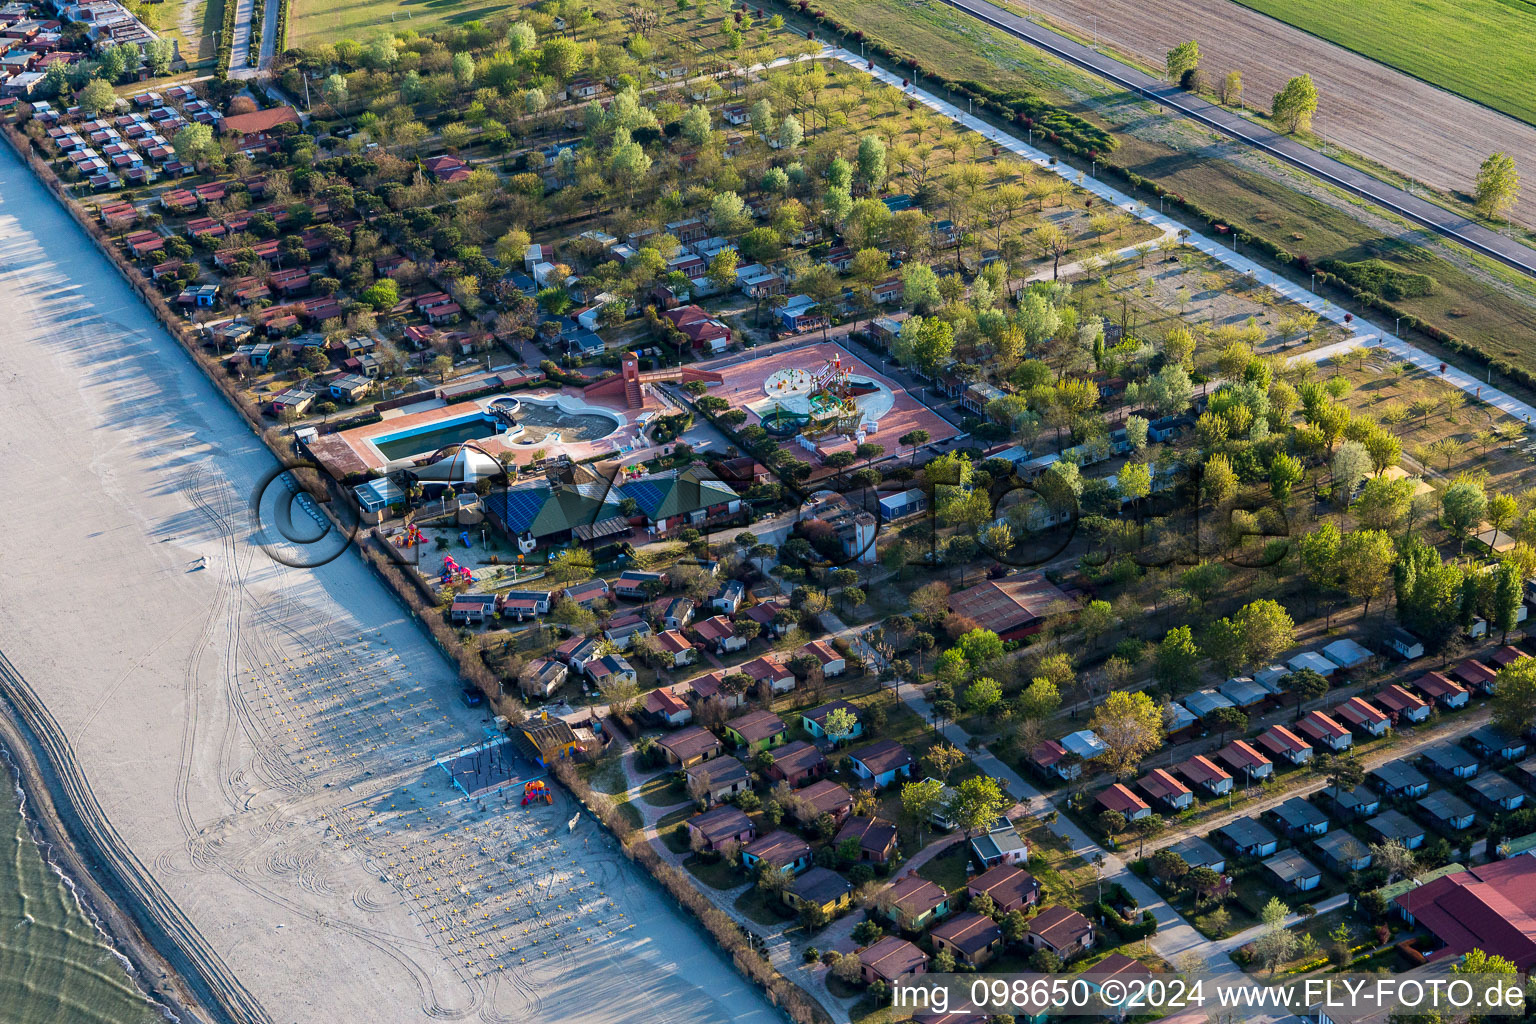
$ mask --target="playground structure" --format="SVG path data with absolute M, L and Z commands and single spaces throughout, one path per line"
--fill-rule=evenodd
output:
M 424 543 L 424 537 L 420 528 L 414 522 L 407 525 L 404 531 L 393 540 L 396 545 L 402 547 L 412 547 Z
M 833 355 L 815 372 L 796 367 L 777 370 L 764 381 L 764 391 L 773 401 L 772 409 L 761 415 L 762 426 L 771 434 L 783 437 L 798 435 L 813 439 L 833 434 L 854 434 L 860 431 L 865 414 L 855 399 L 878 392 L 880 388 L 871 381 L 853 377 L 840 355 Z
M 553 796 L 545 782 L 540 779 L 534 779 L 525 784 L 521 805 L 526 806 L 531 803 L 543 802 L 547 805 L 553 805 Z
M 474 582 L 473 572 L 468 568 L 460 565 L 450 556 L 445 556 L 443 560 L 443 570 L 440 579 L 440 584 L 445 586 L 454 583 L 470 584 Z

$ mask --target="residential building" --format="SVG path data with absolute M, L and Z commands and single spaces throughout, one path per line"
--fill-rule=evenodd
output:
M 762 865 L 798 874 L 810 866 L 811 852 L 809 845 L 797 836 L 783 830 L 776 830 L 755 840 L 741 850 L 742 862 L 747 871 L 756 870 Z
M 859 846 L 859 861 L 883 865 L 888 863 L 898 850 L 898 832 L 894 823 L 878 818 L 854 816 L 847 819 L 834 837 L 833 845 L 838 846 L 850 839 L 857 839 Z
M 693 714 L 692 710 L 671 688 L 661 687 L 648 692 L 645 697 L 642 706 L 645 714 L 653 720 L 664 726 L 675 728 L 685 725 L 692 720 Z
M 1464 707 L 1470 698 L 1470 693 L 1465 687 L 1439 672 L 1430 672 L 1413 681 L 1413 685 L 1428 698 L 1448 709 Z
M 1326 791 L 1340 813 L 1347 817 L 1364 818 L 1376 814 L 1380 807 L 1380 799 L 1372 789 L 1362 784 L 1352 789 L 1339 790 L 1329 787 Z
M 756 838 L 756 829 L 750 818 L 738 808 L 727 805 L 721 805 L 687 819 L 685 823 L 689 830 L 691 843 L 704 850 L 713 851 L 720 850 L 726 843 L 749 844 Z
M 1462 779 L 1473 779 L 1480 771 L 1480 763 L 1473 754 L 1457 744 L 1448 741 L 1433 745 L 1423 750 L 1421 755 L 1423 762 L 1431 772 L 1447 777 Z
M 1297 732 L 1315 745 L 1323 747 L 1337 754 L 1352 747 L 1353 739 L 1348 729 L 1323 712 L 1314 710 L 1302 718 Z
M 972 856 L 979 868 L 985 870 L 1001 865 L 1020 865 L 1028 863 L 1029 849 L 1025 840 L 1019 836 L 1015 827 L 1004 819 L 1001 824 L 972 840 L 971 845 Z
M 905 931 L 919 931 L 948 914 L 952 908 L 951 898 L 945 890 L 934 883 L 915 874 L 908 874 L 896 881 L 881 896 L 882 911 L 893 924 Z
M 1424 649 L 1421 641 L 1406 630 L 1394 626 L 1388 633 L 1384 641 L 1386 646 L 1394 653 L 1405 660 L 1413 660 L 1423 656 Z
M 1273 763 L 1245 740 L 1235 740 L 1217 753 L 1217 759 L 1237 776 L 1249 783 L 1267 778 L 1273 773 Z
M 787 726 L 777 715 L 765 710 L 752 710 L 727 721 L 724 726 L 726 738 L 738 747 L 751 751 L 760 751 L 783 744 L 787 738 Z
M 1180 764 L 1177 770 L 1194 785 L 1202 789 L 1211 796 L 1219 796 L 1231 792 L 1233 785 L 1232 776 L 1209 758 L 1202 755 L 1195 755 Z
M 812 867 L 794 880 L 782 891 L 781 898 L 785 904 L 797 910 L 809 906 L 816 907 L 832 917 L 847 907 L 851 901 L 853 888 L 850 882 L 834 871 L 823 867 Z
M 1322 877 L 1321 871 L 1309 860 L 1296 850 L 1287 850 L 1264 861 L 1262 866 L 1286 888 L 1296 892 L 1305 892 L 1316 888 L 1320 885 Z
M 719 756 L 724 751 L 721 742 L 714 734 L 700 726 L 691 726 L 658 740 L 658 744 L 666 754 L 668 761 L 686 769 Z
M 1467 736 L 1468 743 L 1480 754 L 1491 759 L 1512 762 L 1521 759 L 1527 751 L 1527 744 L 1523 738 L 1511 735 L 1490 724 L 1474 730 Z
M 1468 788 L 1477 800 L 1493 810 L 1507 812 L 1519 809 L 1524 804 L 1525 794 L 1520 786 L 1499 774 L 1491 772 L 1471 780 L 1467 784 Z
M 1271 809 L 1271 813 L 1274 817 L 1289 834 L 1322 835 L 1328 831 L 1330 823 L 1328 817 L 1307 800 L 1301 797 L 1292 797 Z
M 1151 807 L 1124 784 L 1115 783 L 1098 793 L 1096 800 L 1097 804 L 1106 810 L 1118 812 L 1123 815 L 1127 821 L 1134 821 L 1148 816 L 1152 813 Z
M 1004 914 L 1017 910 L 1024 910 L 1037 904 L 1040 892 L 1040 883 L 1028 872 L 1016 866 L 1004 863 L 991 868 L 967 882 L 967 893 L 972 897 L 985 894 L 991 897 L 999 912 Z
M 1439 829 L 1453 831 L 1461 831 L 1471 827 L 1475 822 L 1475 811 L 1470 805 L 1453 794 L 1442 791 L 1433 791 L 1417 801 L 1417 805 Z
M 1207 867 L 1219 874 L 1225 872 L 1226 858 L 1212 844 L 1197 836 L 1190 836 L 1165 848 L 1180 856 L 1190 868 Z
M 879 980 L 888 986 L 894 986 L 900 979 L 926 973 L 929 958 L 914 944 L 897 936 L 887 935 L 871 945 L 858 951 L 862 978 L 868 984 Z
M 1278 838 L 1261 824 L 1251 818 L 1238 818 L 1217 829 L 1216 833 L 1231 845 L 1235 852 L 1245 856 L 1262 857 L 1272 855 L 1278 848 Z
M 743 649 L 747 643 L 746 639 L 738 635 L 731 620 L 722 615 L 717 615 L 694 624 L 693 631 L 700 641 L 707 644 L 720 654 L 733 652 Z
M 1425 841 L 1425 828 L 1410 817 L 1395 809 L 1390 809 L 1368 820 L 1365 824 L 1382 842 L 1396 840 L 1409 850 L 1417 849 Z
M 1342 723 L 1367 735 L 1377 737 L 1384 735 L 1390 725 L 1388 716 L 1357 695 L 1334 709 L 1334 717 Z
M 1032 949 L 1048 949 L 1064 961 L 1068 960 L 1092 947 L 1094 943 L 1094 926 L 1090 920 L 1077 911 L 1061 905 L 1054 905 L 1043 908 L 1030 920 L 1025 937 L 1026 944 Z
M 1046 578 L 1043 572 L 1031 571 L 988 581 L 949 596 L 949 609 L 972 619 L 982 628 L 989 629 L 1005 640 L 1021 639 L 1038 631 L 1049 617 L 1068 614 L 1077 610 L 1078 602 Z
M 1401 797 L 1420 797 L 1428 792 L 1430 785 L 1429 779 L 1404 758 L 1378 766 L 1367 773 L 1367 777 L 1373 782 L 1384 797 L 1392 798 Z
M 802 726 L 813 738 L 833 743 L 857 739 L 863 735 L 863 723 L 859 716 L 859 708 L 846 700 L 838 699 L 803 712 L 801 716 Z M 843 710 L 853 716 L 853 724 L 847 731 L 839 732 L 834 735 L 828 731 L 827 723 L 833 711 Z
M 891 784 L 899 778 L 911 778 L 914 760 L 905 747 L 893 740 L 885 739 L 876 742 L 852 754 L 849 758 L 849 764 L 855 774 L 877 788 Z
M 1169 810 L 1175 812 L 1186 809 L 1193 804 L 1193 792 L 1168 771 L 1160 768 L 1151 771 L 1138 782 L 1140 789 Z
M 706 802 L 713 803 L 725 800 L 750 788 L 750 773 L 741 761 L 733 757 L 720 757 L 712 760 L 697 763 L 686 769 L 687 786 L 690 793 L 701 793 Z
M 831 780 L 823 779 L 815 782 L 796 792 L 788 807 L 791 816 L 801 825 L 811 825 L 823 814 L 829 815 L 838 827 L 853 811 L 853 795 L 843 786 Z M 787 751 L 792 744 L 781 749 Z
M 1288 728 L 1281 725 L 1275 725 L 1261 734 L 1257 741 L 1258 746 L 1269 753 L 1293 765 L 1306 764 L 1313 757 L 1313 749 L 1311 745 Z
M 967 911 L 934 927 L 929 934 L 936 950 L 947 950 L 960 962 L 976 967 L 982 966 L 1000 950 L 1003 944 L 1003 934 L 998 924 L 989 917 L 976 913 Z
M 1400 685 L 1393 684 L 1385 687 L 1373 697 L 1375 703 L 1386 711 L 1390 720 L 1420 723 L 1429 717 L 1432 708 L 1428 703 Z
M 828 764 L 821 750 L 814 745 L 803 740 L 796 740 L 768 751 L 774 762 L 766 773 L 772 780 L 785 782 L 792 786 L 799 786 L 818 778 L 826 772 Z

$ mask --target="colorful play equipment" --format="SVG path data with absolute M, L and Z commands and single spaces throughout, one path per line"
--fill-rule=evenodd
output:
M 792 399 L 794 407 L 804 400 L 804 411 L 786 406 L 783 400 L 776 401 L 773 409 L 762 418 L 762 425 L 770 433 L 779 436 L 791 436 L 797 433 L 812 439 L 832 434 L 851 434 L 859 429 L 862 414 L 854 398 L 875 390 L 870 383 L 852 378 L 850 368 L 844 365 L 839 354 L 827 359 L 820 369 L 813 372 L 797 368 L 778 370 L 765 381 L 765 391 L 775 399 Z
M 466 530 L 460 534 L 461 541 L 466 549 L 473 547 Z
M 395 539 L 396 546 L 411 547 L 423 543 L 424 539 L 422 532 L 418 526 L 413 523 L 408 525 L 402 534 Z
M 443 569 L 440 582 L 443 586 L 455 582 L 468 584 L 473 582 L 473 576 L 470 569 L 460 565 L 450 556 L 445 556 L 443 560 Z
M 552 794 L 543 780 L 535 779 L 525 784 L 523 797 L 521 802 L 523 806 L 534 803 L 542 802 L 549 805 L 553 804 Z

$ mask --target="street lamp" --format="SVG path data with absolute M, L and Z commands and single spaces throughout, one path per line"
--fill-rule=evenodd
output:
M 1396 318 L 1396 324 L 1394 332 L 1394 336 L 1400 338 L 1400 332 L 1401 318 L 1400 316 Z
M 1314 271 L 1311 275 L 1311 284 L 1309 289 L 1315 294 L 1315 279 L 1316 275 Z

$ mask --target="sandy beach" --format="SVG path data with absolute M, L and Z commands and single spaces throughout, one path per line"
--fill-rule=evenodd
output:
M 275 461 L 8 148 L 0 148 L 0 460 L 4 571 L 0 573 L 0 651 L 55 720 L 149 913 L 179 940 L 242 1020 L 315 1024 L 477 1019 L 490 1022 L 769 1021 L 778 1015 L 587 816 L 569 832 L 570 801 L 523 809 L 516 798 L 461 799 L 435 760 L 486 738 L 487 716 L 463 706 L 449 665 L 352 551 L 314 571 L 277 565 L 253 540 L 249 498 Z

